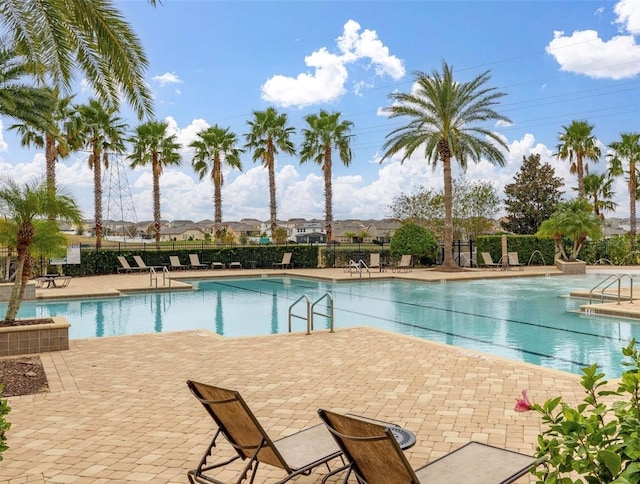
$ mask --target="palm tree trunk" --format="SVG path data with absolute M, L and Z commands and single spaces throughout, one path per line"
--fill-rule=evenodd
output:
M 579 197 L 585 198 L 586 194 L 584 183 L 584 170 L 582 157 L 579 153 L 576 156 L 576 169 L 578 181 L 578 189 Z
M 332 182 L 331 178 L 332 172 L 332 157 L 331 148 L 325 148 L 325 152 L 323 168 L 324 174 L 325 208 L 325 221 L 326 243 L 329 244 L 333 241 L 332 226 Z
M 94 144 L 93 152 L 90 159 L 90 166 L 92 166 L 94 175 L 94 214 L 95 224 L 96 250 L 100 249 L 102 245 L 103 228 L 102 213 L 102 196 L 101 173 L 101 167 L 102 159 L 100 150 L 98 146 Z
M 443 158 L 444 195 L 444 207 L 445 211 L 444 220 L 444 248 L 443 267 L 446 269 L 452 269 L 458 267 L 453 258 L 453 218 L 452 214 L 453 210 L 452 183 L 451 157 L 448 155 Z
M 154 226 L 155 239 L 156 247 L 159 248 L 160 246 L 161 213 L 160 204 L 159 170 L 159 164 L 158 160 L 154 160 L 152 169 L 153 179 L 153 204 Z M 154 157 L 158 156 L 154 154 Z
M 222 203 L 221 188 L 222 182 L 221 163 L 219 157 L 214 160 L 213 174 L 214 192 L 214 227 L 216 240 L 220 240 L 222 232 Z
M 277 209 L 276 192 L 275 175 L 274 158 L 273 153 L 269 153 L 268 172 L 269 191 L 270 199 L 270 208 L 271 230 L 271 236 L 273 241 L 275 241 L 276 234 L 277 228 Z
M 637 177 L 635 165 L 633 162 L 630 162 L 629 173 L 629 189 L 630 211 L 630 215 L 629 219 L 630 223 L 630 234 L 632 238 L 632 248 L 635 248 L 636 244 L 637 225 L 636 220 L 636 205 Z
M 56 187 L 56 172 L 57 152 L 55 140 L 51 135 L 47 133 L 45 140 L 46 175 L 46 181 L 49 192 L 55 193 Z
M 19 255 L 17 260 L 16 269 L 16 277 L 11 292 L 6 314 L 3 322 L 10 323 L 14 323 L 20 306 L 21 300 L 20 296 L 22 281 L 22 273 L 24 265 L 24 258 Z
M 31 264 L 27 262 L 29 249 L 35 230 L 32 224 L 24 224 L 19 228 L 17 238 L 17 253 L 16 276 L 14 284 L 11 292 L 6 315 L 4 321 L 12 324 L 15 320 L 24 296 L 25 288 L 30 276 L 31 268 Z

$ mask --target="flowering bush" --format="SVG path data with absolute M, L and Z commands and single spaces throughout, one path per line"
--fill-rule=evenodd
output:
M 581 404 L 574 408 L 563 402 L 561 397 L 550 399 L 541 405 L 530 402 L 525 389 L 517 400 L 514 410 L 520 412 L 532 410 L 540 413 L 547 429 L 539 435 L 536 456 L 544 462 L 531 472 L 538 478 L 537 483 L 581 484 L 585 482 L 591 484 L 599 483 L 634 484 L 640 483 L 640 355 L 635 346 L 635 340 L 631 340 L 628 346 L 622 350 L 623 355 L 631 359 L 622 364 L 629 367 L 622 376 L 616 392 L 604 389 L 607 383 L 596 364 L 582 370 L 581 386 L 585 389 L 587 395 Z M 618 397 L 610 407 L 602 401 L 602 397 Z M 585 478 L 573 480 L 569 475 L 578 475 Z

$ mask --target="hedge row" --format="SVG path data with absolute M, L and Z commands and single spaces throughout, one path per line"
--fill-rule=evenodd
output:
M 209 264 L 217 260 L 227 265 L 231 262 L 240 262 L 243 268 L 250 268 L 254 261 L 257 268 L 272 268 L 274 263 L 281 262 L 285 252 L 292 252 L 292 261 L 295 267 L 318 267 L 318 246 L 261 246 L 241 247 L 207 249 L 199 250 L 157 251 L 151 249 L 147 250 L 117 251 L 107 250 L 81 249 L 81 264 L 65 266 L 65 272 L 69 275 L 94 275 L 116 273 L 121 266 L 116 256 L 125 256 L 132 267 L 136 266 L 133 260 L 133 255 L 140 255 L 146 264 L 152 266 L 170 265 L 169 256 L 178 256 L 182 264 L 189 265 L 189 254 L 197 254 L 201 263 Z
M 637 250 L 638 244 L 637 239 L 634 247 L 632 236 L 622 235 L 595 241 L 587 241 L 577 257 L 589 264 L 635 265 L 640 264 L 640 250 Z M 518 252 L 520 262 L 533 265 L 553 265 L 555 258 L 555 246 L 553 241 L 549 239 L 538 239 L 532 235 L 507 235 L 508 252 Z M 494 260 L 499 260 L 502 255 L 502 236 L 482 236 L 477 239 L 477 253 L 489 252 Z M 565 241 L 565 247 L 570 246 L 571 241 Z

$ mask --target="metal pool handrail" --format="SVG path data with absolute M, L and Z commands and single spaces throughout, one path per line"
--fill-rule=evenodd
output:
M 307 330 L 306 334 L 309 335 L 314 327 L 313 315 L 323 316 L 329 318 L 330 324 L 330 332 L 334 332 L 334 311 L 333 298 L 331 294 L 327 292 L 321 297 L 311 304 L 309 297 L 306 295 L 301 295 L 295 302 L 290 305 L 288 313 L 288 330 L 290 334 L 292 330 L 292 318 L 297 318 L 306 320 L 307 324 Z M 314 311 L 315 306 L 325 298 L 329 298 L 329 314 L 318 313 Z M 302 316 L 298 314 L 294 314 L 293 311 L 294 307 L 303 300 L 306 302 L 306 316 Z
M 314 315 L 322 316 L 329 319 L 330 327 L 330 332 L 334 332 L 334 304 L 333 297 L 331 293 L 328 292 L 314 302 L 311 306 L 311 330 L 314 326 Z M 318 313 L 314 310 L 316 305 L 326 298 L 329 302 L 329 314 Z
M 591 304 L 592 300 L 593 292 L 608 281 L 612 281 L 600 290 L 601 302 L 605 301 L 604 300 L 604 291 L 617 282 L 618 286 L 617 297 L 617 304 L 620 304 L 621 294 L 621 281 L 624 277 L 628 277 L 630 282 L 630 291 L 629 300 L 630 304 L 633 304 L 633 279 L 631 275 L 627 273 L 619 275 L 617 274 L 612 274 L 608 276 L 602 281 L 592 288 L 589 294 L 589 303 Z

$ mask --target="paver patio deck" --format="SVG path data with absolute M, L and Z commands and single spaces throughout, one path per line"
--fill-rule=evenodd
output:
M 320 422 L 315 412 L 321 407 L 394 422 L 416 433 L 418 443 L 406 452 L 410 464 L 419 466 L 473 440 L 531 454 L 541 427 L 538 414 L 513 412 L 515 399 L 525 387 L 537 403 L 560 394 L 571 404 L 583 399 L 579 376 L 371 328 L 353 327 L 330 333 L 325 331 L 224 339 L 208 330 L 73 340 L 69 351 L 41 354 L 49 381 L 50 393 L 9 398 L 11 430 L 7 433 L 9 448 L 0 464 L 0 483 L 107 483 L 130 482 L 185 483 L 187 470 L 196 466 L 214 432 L 213 422 L 185 385 L 187 378 L 238 390 L 274 439 Z M 148 288 L 148 275 L 116 275 L 74 279 L 68 288 L 43 290 L 58 295 L 96 294 L 117 289 Z M 467 276 L 471 271 L 453 275 L 419 270 L 396 276 L 414 278 Z M 257 482 L 270 483 L 282 478 L 284 473 L 266 466 L 259 472 Z M 323 474 L 322 470 L 292 480 L 297 483 L 320 483 Z M 336 270 L 322 273 L 330 279 L 351 276 Z M 484 271 L 479 277 L 499 276 L 501 271 L 494 274 Z M 535 482 L 527 475 L 517 482 Z M 303 269 L 287 272 L 305 276 Z M 524 275 L 519 271 L 504 271 L 512 275 Z M 221 476 L 231 480 L 230 472 Z

